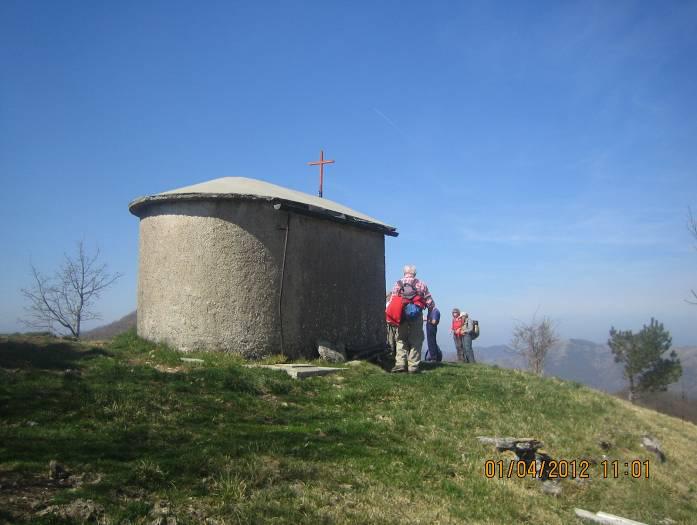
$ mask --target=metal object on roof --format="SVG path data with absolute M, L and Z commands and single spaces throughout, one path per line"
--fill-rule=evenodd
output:
M 390 236 L 398 236 L 396 228 L 381 222 L 371 217 L 329 200 L 259 180 L 241 177 L 225 177 L 149 196 L 137 198 L 129 204 L 129 211 L 140 218 L 146 208 L 155 203 L 194 200 L 224 199 L 265 200 L 271 202 L 276 209 L 284 209 L 298 213 L 354 225 L 377 231 Z

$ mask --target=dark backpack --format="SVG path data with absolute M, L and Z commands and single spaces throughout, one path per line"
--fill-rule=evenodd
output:
M 423 299 L 419 294 L 416 288 L 416 279 L 410 283 L 406 283 L 400 280 L 400 296 L 406 301 L 403 308 L 404 316 L 406 319 L 411 320 L 422 317 L 423 308 Z
M 419 294 L 415 286 L 417 281 L 414 280 L 410 283 L 406 283 L 400 280 L 400 296 L 406 299 L 410 302 L 412 302 L 414 298 Z
M 473 340 L 479 337 L 480 331 L 479 327 L 479 323 L 477 320 L 473 320 L 472 323 L 472 329 L 470 333 L 470 335 L 472 339 Z

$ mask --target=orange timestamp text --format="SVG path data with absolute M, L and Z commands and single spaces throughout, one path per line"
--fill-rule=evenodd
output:
M 598 464 L 584 459 L 582 460 L 543 460 L 526 462 L 521 460 L 506 461 L 502 460 L 486 460 L 484 464 L 484 476 L 489 479 L 531 478 L 554 479 L 572 478 L 589 479 L 596 466 L 598 467 L 597 475 L 601 478 L 610 479 L 628 478 L 633 479 L 649 479 L 650 473 L 650 460 L 636 460 L 624 462 L 617 460 L 603 460 Z

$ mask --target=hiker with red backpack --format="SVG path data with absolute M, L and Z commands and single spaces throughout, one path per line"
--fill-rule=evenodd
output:
M 391 372 L 396 373 L 403 372 L 416 373 L 420 372 L 421 352 L 424 339 L 424 334 L 422 312 L 425 307 L 430 313 L 435 305 L 427 286 L 424 282 L 416 278 L 416 267 L 412 265 L 405 265 L 403 271 L 404 277 L 397 281 L 392 291 L 392 298 L 386 310 L 387 322 L 393 325 L 397 325 L 397 339 L 395 359 L 395 365 Z
M 387 344 L 390 354 L 390 358 L 393 360 L 396 352 L 397 328 L 398 327 L 388 321 L 386 324 L 387 334 Z M 386 297 L 386 311 L 389 307 L 392 297 L 392 292 L 387 292 Z
M 453 319 L 451 326 L 451 333 L 453 337 L 457 353 L 457 360 L 460 362 L 475 363 L 474 353 L 472 347 L 472 341 L 479 336 L 479 322 L 470 318 L 467 312 L 462 313 L 457 307 L 452 310 Z

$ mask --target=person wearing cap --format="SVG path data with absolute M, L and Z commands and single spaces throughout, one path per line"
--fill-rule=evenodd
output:
M 405 372 L 418 373 L 420 369 L 422 347 L 424 340 L 424 332 L 422 315 L 420 314 L 412 319 L 403 318 L 397 329 L 397 337 L 395 357 L 395 365 L 392 370 L 393 373 Z M 403 277 L 395 283 L 391 294 L 402 297 L 416 304 L 416 299 L 431 312 L 436 305 L 425 283 L 416 277 L 416 267 L 412 265 L 405 265 L 403 269 Z
M 464 346 L 462 329 L 464 322 L 461 312 L 458 308 L 453 308 L 452 313 L 451 333 L 455 344 L 457 355 L 457 360 L 460 362 L 465 362 L 465 357 Z

